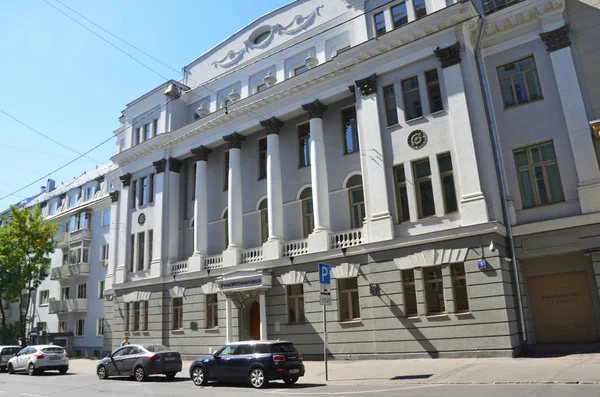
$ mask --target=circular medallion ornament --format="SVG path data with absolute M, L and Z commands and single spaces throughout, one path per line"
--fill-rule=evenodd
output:
M 416 130 L 412 132 L 411 132 L 408 137 L 408 144 L 412 149 L 417 150 L 422 149 L 427 143 L 427 136 L 425 132 L 421 130 Z
M 144 215 L 143 213 L 138 216 L 138 223 L 140 226 L 144 225 L 146 218 L 145 213 Z

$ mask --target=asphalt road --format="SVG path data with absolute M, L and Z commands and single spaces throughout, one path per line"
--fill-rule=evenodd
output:
M 556 384 L 524 385 L 449 385 L 371 384 L 367 385 L 321 384 L 305 384 L 301 379 L 297 385 L 290 387 L 281 382 L 273 382 L 264 390 L 255 390 L 245 385 L 224 385 L 210 384 L 204 387 L 196 387 L 188 378 L 181 376 L 170 382 L 163 377 L 150 378 L 149 382 L 139 383 L 129 379 L 111 379 L 102 381 L 91 375 L 81 375 L 73 374 L 61 375 L 50 373 L 32 377 L 25 374 L 8 375 L 0 372 L 0 397 L 168 397 L 196 396 L 209 397 L 257 397 L 261 394 L 277 396 L 310 396 L 314 397 L 339 396 L 354 396 L 358 395 L 378 397 L 423 397 L 436 396 L 459 397 L 471 396 L 502 397 L 508 396 L 515 397 L 559 397 L 600 396 L 600 385 L 562 385 Z

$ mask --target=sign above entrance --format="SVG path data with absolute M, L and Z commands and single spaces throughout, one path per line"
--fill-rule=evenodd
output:
M 272 276 L 269 274 L 254 274 L 250 275 L 227 278 L 223 279 L 218 282 L 218 287 L 221 292 L 235 291 L 242 290 L 250 290 L 264 288 L 270 288 L 272 284 L 271 280 Z

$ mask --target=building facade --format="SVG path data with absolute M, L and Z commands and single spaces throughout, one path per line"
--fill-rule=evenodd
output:
M 412 0 L 403 2 L 340 0 L 333 1 L 299 0 L 263 16 L 184 67 L 183 82 L 169 81 L 128 104 L 116 129 L 117 154 L 111 159 L 117 167 L 105 176 L 112 185 L 108 268 L 106 277 L 105 342 L 114 349 L 126 334 L 136 343 L 163 343 L 189 356 L 210 352 L 227 341 L 254 339 L 289 339 L 309 358 L 323 357 L 323 310 L 319 302 L 318 263 L 332 265 L 332 305 L 327 307 L 328 352 L 334 357 L 513 356 L 531 342 L 567 342 L 573 327 L 564 325 L 564 312 L 579 310 L 580 341 L 597 341 L 600 301 L 590 248 L 598 247 L 596 218 L 600 216 L 600 175 L 575 54 L 565 37 L 568 18 L 563 1 L 530 0 L 501 9 L 483 4 Z M 543 334 L 548 323 L 560 329 L 555 335 Z M 478 15 L 480 7 L 487 7 L 487 17 Z

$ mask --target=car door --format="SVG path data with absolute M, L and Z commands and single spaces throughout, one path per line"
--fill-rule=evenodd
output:
M 248 368 L 249 364 L 254 356 L 254 349 L 255 345 L 251 344 L 246 344 L 240 345 L 238 347 L 228 361 L 227 370 L 228 376 L 233 377 L 239 379 L 247 377 L 248 373 Z
M 226 345 L 214 356 L 214 360 L 210 360 L 209 375 L 212 379 L 229 379 L 228 372 L 229 362 L 238 346 L 236 345 Z
M 127 347 L 123 347 L 119 349 L 113 353 L 109 362 L 107 365 L 108 369 L 108 375 L 116 374 L 120 375 L 122 374 L 121 369 L 122 365 L 122 361 L 124 353 L 128 352 L 130 348 L 128 345 Z
M 121 371 L 123 374 L 127 374 L 133 371 L 133 367 L 142 353 L 142 350 L 137 346 L 130 346 L 127 351 L 123 355 L 121 361 Z
M 22 370 L 26 369 L 29 362 L 29 360 L 34 353 L 35 353 L 36 349 L 34 348 L 29 347 L 24 349 L 19 353 L 17 362 L 17 366 L 16 370 Z

